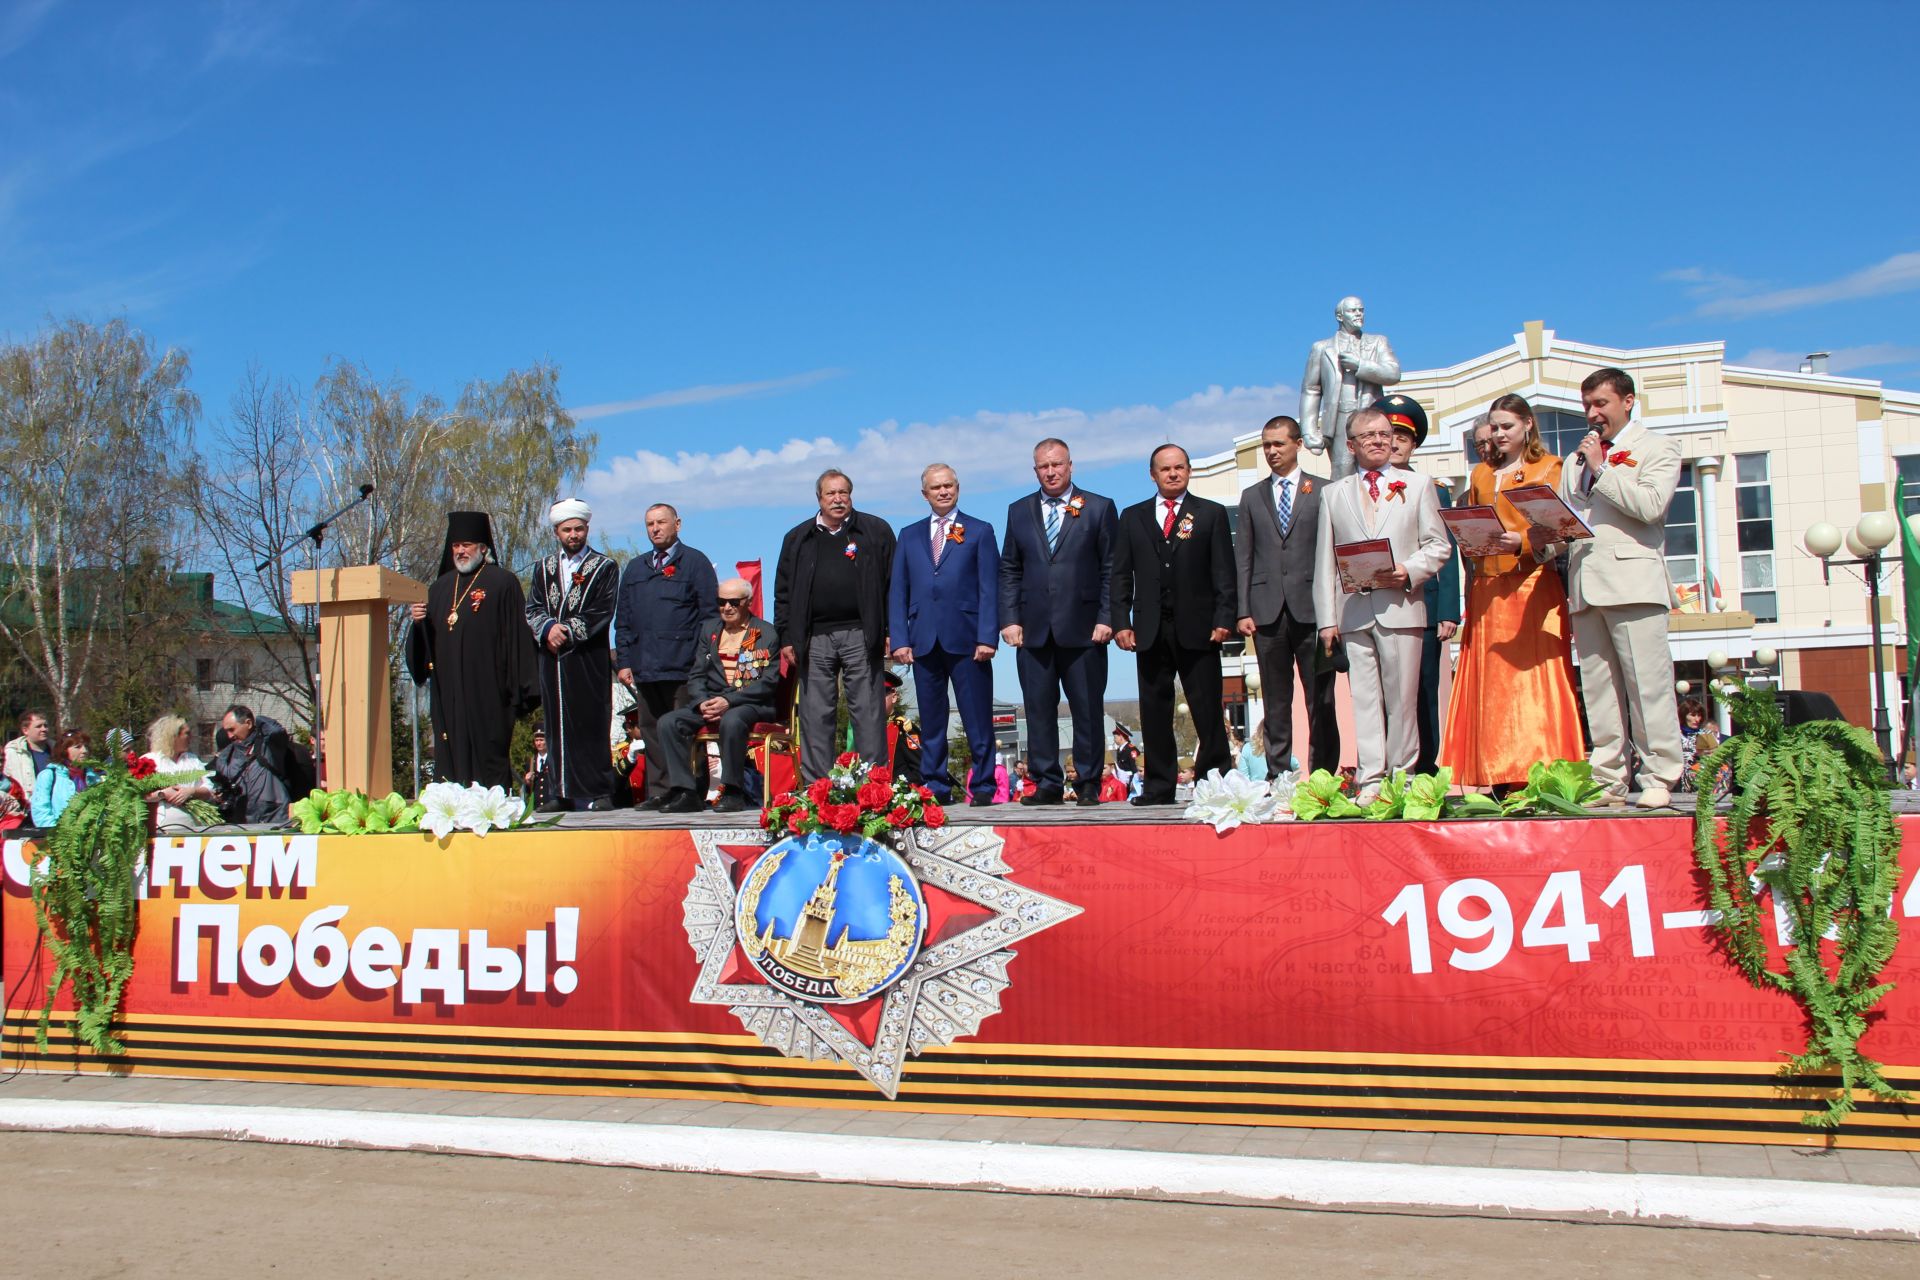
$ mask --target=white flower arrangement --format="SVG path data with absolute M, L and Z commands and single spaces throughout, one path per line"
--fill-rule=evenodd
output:
M 1182 815 L 1187 819 L 1211 824 L 1217 833 L 1222 834 L 1245 823 L 1258 824 L 1292 819 L 1293 814 L 1284 804 L 1291 799 L 1294 784 L 1291 775 L 1281 774 L 1273 784 L 1251 780 L 1237 770 L 1213 771 L 1195 784 L 1192 799 Z
M 519 823 L 525 814 L 525 800 L 517 794 L 509 794 L 500 786 L 485 787 L 478 784 L 464 785 L 437 781 L 423 789 L 419 802 L 426 807 L 419 823 L 437 839 L 444 839 L 455 830 L 468 830 L 483 837 L 491 830 L 506 830 Z

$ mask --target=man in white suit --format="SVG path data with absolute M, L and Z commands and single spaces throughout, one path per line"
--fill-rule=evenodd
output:
M 1594 538 L 1575 541 L 1570 552 L 1569 605 L 1591 738 L 1594 781 L 1607 789 L 1609 805 L 1624 804 L 1627 794 L 1627 728 L 1641 760 L 1641 807 L 1666 808 L 1681 777 L 1682 743 L 1674 702 L 1674 674 L 1668 636 L 1671 589 L 1665 562 L 1665 519 L 1682 468 L 1679 447 L 1631 418 L 1636 395 L 1632 378 L 1622 370 L 1605 367 L 1582 381 L 1582 401 L 1592 430 L 1563 465 L 1560 496 L 1594 528 Z
M 1392 427 L 1387 414 L 1371 406 L 1355 413 L 1346 424 L 1348 447 L 1354 460 L 1353 473 L 1331 484 L 1323 493 L 1318 520 L 1314 597 L 1321 644 L 1329 654 L 1336 643 L 1344 644 L 1354 708 L 1360 803 L 1370 803 L 1378 794 L 1382 779 L 1395 770 L 1411 770 L 1418 754 L 1417 707 L 1421 653 L 1426 614 L 1422 588 L 1452 554 L 1452 543 L 1439 516 L 1438 496 L 1430 477 L 1391 468 Z M 1392 546 L 1393 564 L 1371 587 L 1345 594 L 1336 565 L 1336 546 L 1385 538 Z
M 1362 299 L 1350 295 L 1337 302 L 1335 314 L 1339 330 L 1330 338 L 1312 344 L 1301 386 L 1300 419 L 1307 449 L 1314 454 L 1328 453 L 1334 479 L 1351 473 L 1354 457 L 1343 445 L 1350 415 L 1379 401 L 1385 388 L 1400 381 L 1401 369 L 1385 335 L 1363 332 L 1365 311 Z

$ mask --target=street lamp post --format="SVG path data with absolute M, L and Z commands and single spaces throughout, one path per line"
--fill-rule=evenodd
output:
M 1874 736 L 1891 777 L 1898 781 L 1898 766 L 1892 748 L 1891 727 L 1886 698 L 1880 602 L 1880 578 L 1883 550 L 1898 536 L 1898 523 L 1889 512 L 1865 512 L 1855 527 L 1844 535 L 1831 523 L 1821 522 L 1809 527 L 1803 540 L 1807 550 L 1823 562 L 1823 581 L 1830 582 L 1830 569 L 1833 564 L 1863 568 L 1869 593 L 1875 700 Z M 1855 558 L 1835 561 L 1831 558 L 1844 544 Z

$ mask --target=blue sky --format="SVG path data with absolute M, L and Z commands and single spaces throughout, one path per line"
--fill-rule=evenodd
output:
M 903 519 L 915 513 L 918 467 L 939 455 L 960 468 L 964 506 L 994 521 L 1030 482 L 1028 447 L 1044 433 L 1070 439 L 1084 484 L 1128 502 L 1146 495 L 1145 453 L 1168 434 L 1205 454 L 1293 402 L 1305 354 L 1343 293 L 1359 292 L 1408 369 L 1448 364 L 1491 349 L 1536 317 L 1569 338 L 1619 346 L 1724 338 L 1731 359 L 1792 365 L 1808 350 L 1835 351 L 1834 370 L 1920 387 L 1920 237 L 1912 141 L 1919 107 L 1886 58 L 1919 35 L 1913 6 L 1619 5 L 1606 7 L 969 4 L 124 4 L 0 0 L 0 330 L 23 337 L 51 315 L 124 316 L 162 342 L 188 347 L 207 412 L 220 414 L 249 362 L 308 386 L 335 354 L 441 393 L 544 357 L 559 364 L 566 398 L 602 435 L 589 491 L 606 529 L 634 537 L 648 501 L 678 502 L 691 540 L 720 562 L 765 555 L 810 506 L 810 476 L 831 462 L 853 473 L 858 505 Z

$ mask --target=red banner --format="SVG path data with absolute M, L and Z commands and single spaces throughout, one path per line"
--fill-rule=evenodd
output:
M 1002 951 L 1005 979 L 977 1033 L 904 1062 L 898 1103 L 954 1109 L 1576 1132 L 1644 1132 L 1794 1141 L 1806 1102 L 1775 1087 L 1768 1073 L 1805 1040 L 1794 1001 L 1750 986 L 1718 949 L 1683 817 L 1572 821 L 1284 824 L 1218 835 L 1195 825 L 974 828 L 1010 869 L 1001 884 L 1036 890 L 1082 910 Z M 879 1095 L 839 1064 L 795 1061 L 768 1047 L 726 1005 L 689 1000 L 700 971 L 688 886 L 699 860 L 690 833 L 581 830 L 452 837 L 208 837 L 157 841 L 126 1009 L 134 1065 L 186 1073 L 444 1082 L 479 1087 L 646 1088 L 871 1105 Z M 0 928 L 10 1051 L 28 1039 L 47 971 L 24 881 L 32 847 L 7 843 Z M 1865 1042 L 1898 1080 L 1920 1085 L 1920 950 L 1904 943 L 1885 974 L 1895 984 Z M 1882 1145 L 1916 1145 L 1920 1127 L 1877 1104 L 1849 1129 Z M 758 832 L 720 838 L 743 872 L 761 852 Z M 1907 872 L 1893 910 L 1904 922 L 1920 914 L 1920 881 Z M 879 1020 L 848 1004 L 834 1016 L 872 1041 Z M 949 901 L 933 914 L 971 928 L 981 915 Z M 455 1033 L 476 1048 L 457 1054 L 419 1044 Z

